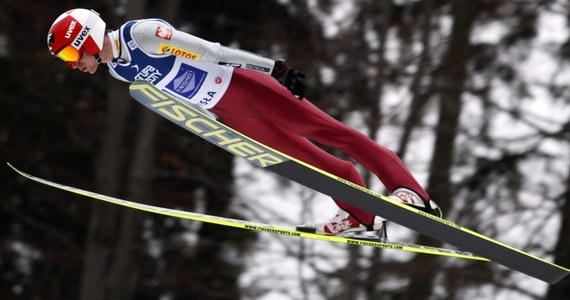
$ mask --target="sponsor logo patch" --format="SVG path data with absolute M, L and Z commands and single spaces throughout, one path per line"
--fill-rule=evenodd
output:
M 91 29 L 90 27 L 85 26 L 79 34 L 74 40 L 72 43 L 75 48 L 78 49 L 80 48 L 87 39 L 88 36 Z
M 247 63 L 246 66 L 247 69 L 250 69 L 263 72 L 269 73 L 270 69 L 265 67 L 260 66 Z
M 114 43 L 115 48 L 116 48 L 118 53 L 120 53 L 120 51 L 121 47 L 120 42 L 119 40 L 115 38 L 113 41 Z
M 217 64 L 222 65 L 236 68 L 240 68 L 241 66 L 241 64 L 237 63 L 224 62 L 220 62 Z
M 65 38 L 69 39 L 70 37 L 71 39 L 71 34 L 72 34 L 74 29 L 77 22 L 73 20 L 70 23 L 69 27 L 68 25 L 68 30 L 66 31 Z
M 135 80 L 146 80 L 151 83 L 155 83 L 156 81 L 162 77 L 162 75 L 158 69 L 150 65 L 148 65 L 140 71 L 135 77 Z M 138 70 L 138 67 L 139 66 L 135 65 L 137 70 Z
M 200 112 L 183 104 L 184 101 L 161 92 L 155 87 L 147 84 L 135 83 L 130 86 L 131 93 L 135 92 L 144 94 L 144 96 L 134 97 L 141 103 L 157 112 L 169 120 L 181 126 L 191 132 L 221 147 L 235 155 L 246 159 L 257 166 L 266 167 L 284 162 L 286 159 L 271 149 L 264 146 L 249 139 L 230 128 L 226 127 Z M 274 229 L 255 226 L 250 226 L 250 229 L 273 232 L 290 235 L 299 235 L 299 233 L 286 231 L 277 231 Z
M 127 44 L 130 50 L 134 50 L 138 47 L 135 41 L 133 40 L 131 40 L 127 42 Z
M 208 73 L 204 71 L 194 67 L 185 64 L 181 64 L 178 72 L 174 79 L 169 83 L 165 86 L 169 89 L 188 99 L 192 98 L 199 90 L 203 84 Z
M 158 53 L 164 54 L 168 54 L 190 59 L 194 60 L 198 60 L 200 59 L 200 55 L 196 53 L 189 51 L 185 49 L 168 44 L 164 43 L 159 43 Z

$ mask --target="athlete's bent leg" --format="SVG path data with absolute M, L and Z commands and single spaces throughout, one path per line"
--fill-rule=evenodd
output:
M 296 134 L 317 142 L 340 149 L 346 153 L 376 175 L 391 193 L 402 186 L 415 192 L 425 201 L 430 198 L 397 155 L 386 148 L 379 145 L 369 137 L 333 118 L 306 100 L 300 100 L 292 96 L 290 92 L 271 77 L 258 72 L 242 69 L 236 69 L 227 93 L 215 108 L 223 111 L 232 112 L 259 118 L 276 124 Z
M 359 185 L 364 186 L 362 178 L 352 163 L 338 158 L 328 153 L 315 145 L 305 138 L 294 134 L 278 125 L 272 123 L 261 119 L 249 117 L 243 117 L 236 114 L 214 109 L 211 111 L 217 114 L 223 123 L 244 134 L 268 146 L 307 163 Z M 368 212 L 348 204 L 338 199 L 333 199 L 339 207 L 352 215 L 360 223 L 366 225 L 372 225 L 375 216 Z

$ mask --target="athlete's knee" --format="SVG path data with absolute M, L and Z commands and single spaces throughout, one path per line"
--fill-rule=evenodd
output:
M 351 162 L 339 159 L 339 160 L 336 167 L 337 171 L 336 175 L 341 177 L 354 183 L 361 185 L 363 184 L 363 181 L 360 174 L 356 168 Z

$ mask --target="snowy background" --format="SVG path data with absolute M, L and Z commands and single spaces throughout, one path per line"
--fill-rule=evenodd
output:
M 553 203 L 543 201 L 544 196 L 548 198 L 564 193 L 564 187 L 548 175 L 565 176 L 570 152 L 566 143 L 537 136 L 537 131 L 554 132 L 570 119 L 570 107 L 566 102 L 552 98 L 546 90 L 551 83 L 566 85 L 570 80 L 570 70 L 567 63 L 554 58 L 555 47 L 568 39 L 567 19 L 563 15 L 544 12 L 538 17 L 537 36 L 522 53 L 520 48 L 503 53 L 495 59 L 515 64 L 521 76 L 520 80 L 529 84 L 529 99 L 523 99 L 508 85 L 498 80 L 491 83 L 493 103 L 503 110 L 519 109 L 525 120 L 514 119 L 507 113 L 498 111 L 494 116 L 486 116 L 479 102 L 466 95 L 461 120 L 463 127 L 468 132 L 457 140 L 459 149 L 469 149 L 479 155 L 493 157 L 500 154 L 502 150 L 521 151 L 534 147 L 557 160 L 530 161 L 521 166 L 521 170 L 527 177 L 524 190 L 517 196 L 526 210 L 513 212 L 512 204 L 489 198 L 476 199 L 484 221 L 479 228 L 485 234 L 485 228 L 492 228 L 497 240 L 515 247 L 526 248 L 528 244 L 537 243 L 548 249 L 554 248 L 561 217 L 551 212 L 556 210 Z M 322 295 L 318 285 L 304 283 L 316 281 L 319 275 L 314 269 L 322 270 L 342 268 L 348 262 L 346 246 L 311 240 L 300 240 L 260 233 L 261 238 L 249 257 L 251 262 L 241 280 L 243 286 L 264 286 L 271 291 L 258 300 L 321 299 Z M 329 198 L 292 183 L 283 184 L 276 176 L 255 168 L 242 159 L 236 162 L 236 207 L 251 220 L 281 224 L 311 224 L 323 222 L 334 216 L 337 208 Z M 510 280 L 520 291 L 504 291 L 494 286 L 466 289 L 460 299 L 532 299 L 545 293 L 547 284 L 520 274 L 513 274 Z M 406 161 L 413 173 L 422 184 L 426 185 L 427 171 L 433 148 L 433 133 L 427 129 L 414 136 Z M 342 27 L 352 23 L 352 4 L 341 0 L 329 16 L 319 12 L 314 14 L 324 23 L 325 34 L 332 37 Z M 388 114 L 405 115 L 410 96 L 407 86 L 394 86 L 386 89 L 383 104 Z M 473 32 L 472 39 L 474 43 L 495 43 L 503 39 L 508 30 L 501 20 L 479 25 Z M 493 119 L 488 131 L 495 139 L 503 141 L 499 149 L 482 145 L 469 137 L 476 135 L 483 117 Z M 396 149 L 400 127 L 386 124 L 375 139 L 388 148 Z M 413 242 L 413 234 L 397 225 L 390 225 L 390 240 Z M 410 253 L 386 250 L 384 260 L 406 261 L 413 257 Z M 459 182 L 472 172 L 471 168 L 457 166 L 453 174 L 454 181 Z M 345 121 L 355 128 L 365 131 L 361 123 L 363 116 L 356 112 Z M 398 40 L 394 37 L 386 42 L 394 48 L 385 55 L 394 58 L 399 56 Z M 434 127 L 437 120 L 436 112 L 423 116 L 427 127 Z M 402 280 L 382 283 L 391 290 L 405 285 Z M 547 253 L 540 251 L 532 253 L 551 261 L 553 257 Z M 371 188 L 384 193 L 383 188 L 376 179 Z M 473 79 L 472 85 L 485 80 L 485 76 Z M 451 21 L 443 19 L 443 28 L 451 27 Z M 448 219 L 455 221 L 453 212 L 445 212 Z M 311 257 L 303 260 L 292 255 L 293 251 L 298 256 Z M 462 199 L 458 197 L 456 205 L 461 206 Z M 369 43 L 379 43 L 371 36 Z M 510 213 L 497 215 L 497 211 L 506 211 Z M 331 76 L 326 69 L 322 76 Z
M 435 154 L 441 103 L 460 99 L 459 126 L 452 142 L 449 196 L 433 199 L 444 206 L 446 219 L 546 259 L 570 267 L 568 215 L 570 204 L 570 146 L 570 70 L 570 5 L 564 0 L 530 1 L 440 0 L 321 0 L 97 1 L 0 1 L 0 66 L 5 77 L 0 82 L 0 158 L 36 176 L 105 194 L 155 205 L 270 224 L 294 225 L 325 222 L 338 211 L 334 203 L 327 197 L 236 159 L 139 107 L 128 95 L 126 84 L 114 81 L 103 69 L 92 75 L 69 70 L 56 58 L 50 57 L 45 44 L 46 32 L 57 16 L 70 7 L 93 7 L 102 14 L 109 28 L 116 28 L 129 19 L 160 17 L 191 34 L 274 58 L 286 58 L 291 65 L 307 74 L 308 98 L 332 116 L 369 135 L 384 146 L 398 152 L 423 186 L 436 191 L 437 171 L 444 167 Z M 0 299 L 161 300 L 194 299 L 217 300 L 301 300 L 440 299 L 562 299 L 570 293 L 568 277 L 554 287 L 494 264 L 361 247 L 240 230 L 142 213 L 93 201 L 31 183 L 0 166 Z M 454 25 L 464 20 L 459 13 L 474 19 L 467 41 L 457 47 L 467 51 L 466 57 L 446 57 L 453 41 Z M 422 244 L 435 242 L 391 222 L 388 233 L 390 240 Z M 465 67 L 465 79 L 453 86 L 461 89 L 454 98 L 439 80 L 453 82 L 448 61 L 455 58 L 457 68 Z M 372 175 L 368 187 L 383 194 L 386 188 Z

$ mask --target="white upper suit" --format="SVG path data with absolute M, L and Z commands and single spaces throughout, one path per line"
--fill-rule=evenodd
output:
M 127 22 L 117 30 L 108 33 L 112 46 L 114 60 L 108 63 L 110 74 L 119 80 L 130 82 L 140 79 L 147 80 L 162 90 L 184 99 L 205 109 L 209 109 L 215 106 L 226 91 L 232 78 L 233 68 L 237 67 L 254 70 L 271 75 L 275 61 L 246 51 L 226 47 L 219 44 L 207 41 L 176 29 L 164 20 L 158 19 L 141 19 Z

